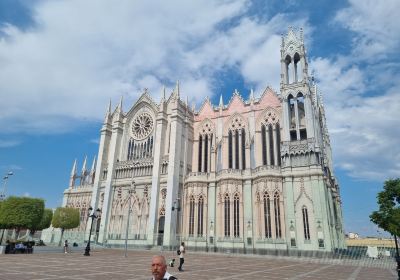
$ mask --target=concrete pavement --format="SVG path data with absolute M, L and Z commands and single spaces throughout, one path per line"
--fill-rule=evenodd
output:
M 315 279 L 332 280 L 344 279 L 383 280 L 397 279 L 394 261 L 382 262 L 378 260 L 369 262 L 325 259 L 313 259 L 264 256 L 245 256 L 239 255 L 195 253 L 188 252 L 185 258 L 184 272 L 179 272 L 176 267 L 168 269 L 170 273 L 176 276 L 181 280 L 198 279 L 234 280 L 245 279 L 304 279 L 311 280 Z M 161 253 L 158 251 L 149 251 L 129 250 L 126 259 L 123 250 L 97 248 L 91 251 L 91 257 L 83 256 L 83 247 L 68 254 L 62 254 L 62 246 L 59 251 L 48 248 L 48 252 L 38 250 L 31 254 L 0 255 L 0 280 L 43 280 L 64 279 L 87 280 L 106 280 L 151 279 L 150 265 L 152 256 Z M 165 252 L 161 252 L 168 260 L 174 256 L 175 252 Z M 180 263 L 177 258 L 176 263 Z

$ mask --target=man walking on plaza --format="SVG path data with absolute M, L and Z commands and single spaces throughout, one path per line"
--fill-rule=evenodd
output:
M 162 279 L 169 280 L 176 280 L 178 279 L 167 272 L 167 266 L 166 262 L 165 257 L 161 255 L 157 255 L 152 258 L 152 263 L 151 268 L 153 277 L 152 280 L 164 280 Z
M 185 246 L 184 242 L 182 242 L 179 250 L 180 252 L 179 257 L 180 263 L 178 269 L 179 271 L 183 271 L 183 268 L 182 268 L 184 261 L 185 248 L 184 244 Z

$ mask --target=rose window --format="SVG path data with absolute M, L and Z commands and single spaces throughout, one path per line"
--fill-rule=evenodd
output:
M 142 140 L 149 136 L 153 129 L 153 119 L 150 114 L 146 113 L 143 113 L 139 115 L 133 120 L 132 127 L 132 131 L 133 135 L 136 140 Z

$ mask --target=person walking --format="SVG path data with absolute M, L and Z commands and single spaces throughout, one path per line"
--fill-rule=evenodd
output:
M 185 246 L 184 242 L 182 242 L 180 247 L 179 250 L 180 251 L 179 258 L 180 261 L 178 269 L 179 271 L 183 271 L 183 268 L 182 267 L 184 263 Z
M 160 255 L 155 255 L 157 256 L 153 256 L 152 260 L 151 269 L 153 277 L 152 280 L 177 280 L 177 278 L 173 276 L 169 273 L 167 271 L 167 264 L 164 256 Z
M 67 254 L 68 252 L 68 240 L 65 240 L 64 243 L 64 253 Z

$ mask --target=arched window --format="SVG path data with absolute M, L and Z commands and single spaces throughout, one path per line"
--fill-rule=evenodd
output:
M 237 194 L 235 194 L 234 199 L 234 237 L 239 237 L 240 235 L 240 220 L 239 213 L 240 215 L 239 204 L 240 206 L 239 199 L 239 195 Z
M 298 62 L 300 61 L 300 57 L 298 53 L 295 53 L 293 61 L 294 61 L 294 82 L 297 82 L 302 79 L 301 73 L 302 71 L 301 72 L 301 67 L 298 67 Z
M 198 221 L 197 234 L 198 236 L 202 236 L 203 234 L 203 218 L 204 204 L 204 200 L 202 196 L 200 196 L 198 202 Z
M 225 194 L 224 203 L 224 235 L 225 237 L 229 237 L 230 235 L 230 199 L 228 194 Z
M 281 233 L 281 222 L 280 203 L 280 198 L 278 193 L 276 192 L 274 196 L 274 203 L 275 229 L 276 238 L 281 238 L 282 234 Z
M 233 152 L 232 145 L 232 132 L 233 131 L 229 130 L 228 137 L 228 146 L 229 162 L 229 167 L 230 169 L 233 168 L 233 164 L 232 162 L 233 158 L 232 153 Z
M 204 160 L 204 168 L 203 172 L 207 172 L 208 170 L 208 143 L 209 145 L 208 141 L 209 139 L 207 133 L 204 138 L 204 148 L 205 152 L 204 155 L 205 153 Z
M 202 170 L 202 141 L 203 143 L 202 139 L 202 135 L 200 135 L 199 138 L 199 143 L 198 147 L 199 145 L 198 154 L 198 172 L 201 172 Z
M 268 238 L 272 238 L 272 234 L 271 219 L 271 203 L 269 195 L 266 192 L 264 195 L 264 213 L 265 231 L 265 237 Z
M 297 98 L 298 116 L 299 128 L 300 138 L 301 140 L 306 139 L 307 139 L 306 127 L 305 108 L 304 101 L 304 97 L 302 93 L 300 92 L 298 92 L 296 100 Z
M 234 168 L 237 169 L 239 169 L 239 134 L 238 130 L 235 130 L 235 136 L 234 134 L 235 143 L 234 147 L 235 151 L 235 164 Z
M 266 152 L 267 154 L 266 150 L 267 148 L 266 145 L 266 130 L 264 125 L 262 125 L 261 130 L 262 149 L 262 155 L 263 165 L 266 165 L 267 163 Z
M 291 72 L 291 66 L 290 68 L 291 62 L 291 58 L 288 54 L 285 59 L 285 67 L 286 81 L 285 81 L 287 85 L 289 83 L 291 79 L 288 77 L 290 77 L 289 72 Z
M 302 209 L 303 224 L 304 230 L 304 236 L 305 240 L 310 240 L 309 220 L 307 207 L 305 206 L 303 206 Z
M 274 160 L 274 156 L 273 135 L 273 129 L 272 124 L 270 124 L 268 125 L 268 129 L 269 147 L 269 153 L 270 165 L 275 165 Z
M 280 143 L 281 139 L 280 134 L 280 127 L 279 123 L 276 123 L 275 130 L 276 128 L 276 135 L 277 151 L 277 161 L 278 159 L 277 165 L 280 166 L 281 166 L 280 148 Z
M 193 194 L 190 198 L 189 209 L 189 235 L 193 235 L 194 233 L 194 221 L 195 215 L 194 217 L 195 205 L 195 200 Z
M 242 153 L 242 169 L 246 169 L 246 161 L 245 146 L 246 142 L 244 141 L 246 141 L 245 136 L 245 129 L 243 128 L 241 132 L 241 137 L 242 137 L 241 141 L 242 145 L 241 149 Z

